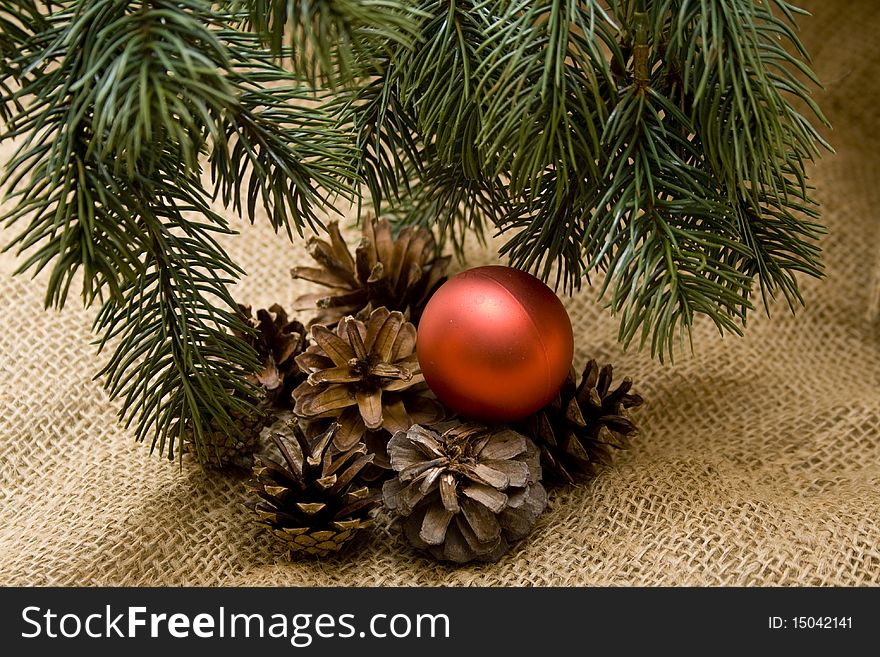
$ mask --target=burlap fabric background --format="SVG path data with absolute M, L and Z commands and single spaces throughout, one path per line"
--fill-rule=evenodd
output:
M 619 375 L 631 374 L 648 401 L 638 416 L 644 430 L 635 447 L 590 486 L 557 493 L 533 534 L 498 564 L 451 568 L 413 554 L 383 516 L 372 537 L 342 559 L 291 564 L 271 537 L 260 532 L 240 505 L 249 498 L 240 479 L 207 477 L 194 465 L 182 469 L 147 454 L 115 420 L 115 406 L 91 379 L 101 362 L 89 345 L 90 313 L 78 310 L 75 301 L 61 314 L 41 311 L 44 279 L 11 278 L 16 261 L 8 254 L 0 259 L 0 583 L 37 585 L 853 585 L 880 584 L 880 280 L 879 80 L 880 3 L 873 0 L 810 3 L 816 18 L 804 20 L 804 36 L 827 89 L 818 96 L 836 128 L 829 134 L 838 153 L 817 164 L 813 177 L 831 234 L 824 240 L 828 280 L 803 282 L 808 308 L 794 319 L 779 305 L 770 319 L 756 314 L 744 339 L 718 337 L 704 321 L 695 334 L 696 352 L 664 367 L 644 354 L 622 352 L 615 340 L 616 324 L 586 291 L 566 301 L 576 330 L 578 366 L 590 356 L 614 362 Z M 236 295 L 251 304 L 290 303 L 302 289 L 287 276 L 289 266 L 307 261 L 302 246 L 274 236 L 265 224 L 247 227 L 227 245 L 249 273 Z M 472 252 L 470 266 L 494 261 L 492 250 Z

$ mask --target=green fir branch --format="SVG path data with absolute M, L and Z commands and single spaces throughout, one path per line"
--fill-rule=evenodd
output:
M 14 191 L 11 197 L 16 203 L 3 217 L 8 227 L 27 222 L 6 247 L 24 256 L 16 273 L 30 272 L 35 274 L 49 266 L 50 271 L 45 301 L 46 306 L 63 307 L 76 276 L 81 273 L 83 301 L 89 306 L 107 291 L 112 299 L 122 299 L 121 287 L 138 274 L 143 234 L 130 205 L 140 201 L 130 196 L 125 182 L 113 177 L 106 163 L 95 159 L 89 152 L 89 131 L 85 120 L 76 118 L 73 106 L 61 104 L 45 109 L 45 114 L 32 114 L 29 119 L 41 119 L 39 130 L 25 132 L 28 136 L 7 165 L 3 183 Z M 29 120 L 20 124 L 20 130 L 32 130 Z
M 445 165 L 453 164 L 473 179 L 482 174 L 483 164 L 474 146 L 479 128 L 478 73 L 480 58 L 478 51 L 486 36 L 492 14 L 484 0 L 448 2 L 435 0 L 418 3 L 418 9 L 423 18 L 419 27 L 419 40 L 415 46 L 398 48 L 393 61 L 401 100 L 415 114 L 421 141 L 434 147 L 432 155 Z
M 276 231 L 284 229 L 292 240 L 294 228 L 301 237 L 305 226 L 315 231 L 324 227 L 317 212 L 331 208 L 332 196 L 341 197 L 350 203 L 354 198 L 350 187 L 357 179 L 355 164 L 356 155 L 351 138 L 322 109 L 303 106 L 308 94 L 299 88 L 273 90 L 270 94 L 258 89 L 239 89 L 237 108 L 228 114 L 221 146 L 215 146 L 210 159 L 212 176 L 216 189 L 225 204 L 254 221 L 258 204 L 263 207 Z M 246 187 L 243 173 L 250 170 Z
M 254 391 L 244 376 L 257 368 L 255 351 L 232 334 L 232 330 L 247 331 L 227 288 L 243 273 L 216 242 L 214 235 L 231 233 L 222 217 L 212 212 L 199 191 L 197 179 L 185 183 L 177 177 L 172 181 L 143 181 L 147 188 L 134 190 L 138 199 L 149 196 L 155 203 L 141 207 L 140 221 L 146 238 L 139 275 L 125 286 L 122 301 L 105 303 L 95 322 L 95 331 L 102 335 L 101 348 L 114 339 L 115 347 L 101 375 L 112 398 L 122 399 L 122 415 L 127 427 L 134 424 L 136 440 L 151 440 L 151 448 L 170 459 L 182 456 L 187 438 L 201 463 L 212 457 L 203 440 L 208 429 L 219 427 L 233 435 L 240 431 L 232 417 L 255 410 L 252 402 Z M 187 213 L 197 213 L 210 221 L 203 222 L 187 219 Z
M 255 368 L 253 353 L 232 333 L 243 329 L 227 288 L 241 273 L 215 240 L 230 229 L 208 205 L 214 198 L 253 221 L 263 209 L 275 230 L 292 236 L 322 226 L 321 216 L 338 202 L 356 201 L 404 225 L 430 226 L 455 250 L 490 227 L 508 239 L 500 251 L 514 264 L 571 291 L 595 278 L 598 292 L 620 319 L 619 339 L 670 358 L 703 314 L 723 333 L 740 333 L 759 296 L 765 309 L 781 296 L 793 310 L 804 303 L 798 278 L 822 275 L 819 214 L 808 179 L 809 164 L 829 147 L 815 126 L 827 123 L 809 91 L 817 84 L 795 22 L 804 12 L 784 0 L 412 0 L 225 0 L 69 0 L 44 6 L 28 0 L 0 0 L 0 139 L 18 139 L 17 149 L 6 168 L 2 184 L 13 203 L 2 220 L 15 231 L 8 247 L 21 254 L 20 272 L 48 271 L 46 305 L 62 306 L 77 278 L 85 303 L 102 303 L 95 330 L 117 346 L 103 374 L 137 435 L 165 455 L 180 454 L 181 441 L 193 434 L 196 454 L 206 456 L 201 438 L 209 428 L 236 431 L 232 419 L 254 402 L 243 375 Z
M 463 260 L 467 238 L 476 238 L 481 245 L 485 243 L 485 222 L 499 226 L 510 211 L 510 204 L 504 183 L 501 179 L 472 173 L 464 162 L 456 161 L 445 164 L 441 158 L 432 152 L 433 147 L 425 147 L 419 154 L 419 160 L 425 162 L 418 170 L 410 168 L 407 175 L 410 191 L 389 204 L 388 214 L 397 228 L 413 225 L 436 231 L 439 237 L 438 248 L 443 249 L 449 244 L 458 257 Z
M 7 107 L 16 107 L 1 138 L 21 137 L 21 143 L 7 166 L 3 183 L 15 203 L 4 217 L 5 224 L 19 228 L 8 247 L 22 255 L 21 272 L 49 269 L 46 303 L 62 307 L 77 276 L 81 277 L 84 302 L 103 304 L 94 327 L 104 346 L 115 340 L 115 349 L 102 373 L 111 396 L 121 398 L 120 415 L 135 426 L 135 435 L 169 457 L 182 454 L 184 436 L 202 462 L 208 456 L 203 439 L 209 430 L 237 433 L 235 418 L 253 407 L 255 391 L 244 376 L 257 367 L 254 351 L 235 335 L 247 331 L 228 290 L 241 274 L 214 237 L 231 232 L 224 218 L 210 209 L 211 190 L 202 185 L 203 166 L 207 160 L 214 175 L 214 192 L 227 204 L 255 219 L 257 205 L 265 207 L 273 226 L 290 234 L 320 226 L 319 210 L 327 208 L 330 194 L 351 199 L 355 155 L 350 139 L 322 109 L 296 106 L 309 92 L 299 78 L 280 68 L 255 37 L 230 30 L 228 17 L 203 0 L 166 1 L 74 0 L 53 7 L 44 27 L 16 57 L 5 60 L 17 69 L 20 86 L 3 97 Z
M 372 58 L 388 54 L 398 45 L 412 45 L 418 14 L 409 3 L 395 0 L 228 0 L 226 4 L 231 14 L 238 17 L 237 25 L 258 35 L 273 54 L 313 85 L 333 87 L 343 86 L 373 70 Z
M 396 202 L 411 192 L 410 177 L 421 175 L 423 150 L 413 109 L 403 102 L 396 68 L 389 60 L 379 60 L 376 65 L 375 75 L 361 85 L 339 90 L 327 107 L 345 128 L 351 130 L 354 136 L 356 149 L 356 172 L 369 196 L 373 209 L 378 213 L 383 212 L 383 204 Z
M 540 180 L 544 175 L 553 175 L 560 186 L 574 180 L 597 176 L 600 157 L 600 127 L 607 116 L 609 95 L 613 95 L 610 70 L 603 47 L 616 54 L 615 26 L 598 2 L 577 2 L 573 0 L 554 0 L 538 3 L 508 0 L 496 3 L 499 14 L 488 32 L 488 40 L 480 52 L 482 56 L 480 98 L 483 108 L 478 142 L 493 173 L 508 176 L 511 196 L 516 196 L 541 187 Z
M 46 27 L 45 17 L 34 0 L 0 0 L 0 100 L 0 121 L 7 122 L 16 110 L 21 110 L 21 104 L 17 102 L 15 93 L 22 80 L 22 71 L 20 63 L 25 52 L 32 48 L 36 33 L 41 33 Z

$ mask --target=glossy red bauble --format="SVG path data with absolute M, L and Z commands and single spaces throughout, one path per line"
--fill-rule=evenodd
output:
M 417 354 L 426 382 L 442 402 L 465 417 L 487 421 L 507 422 L 525 417 L 550 402 L 559 389 L 570 369 L 573 355 L 573 336 L 571 322 L 562 303 L 550 288 L 529 273 L 503 266 L 485 266 L 467 270 L 450 279 L 435 292 L 425 308 L 418 327 Z

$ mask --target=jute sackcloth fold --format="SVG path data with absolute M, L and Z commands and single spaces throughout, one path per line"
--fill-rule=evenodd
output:
M 92 379 L 102 362 L 90 344 L 91 311 L 79 310 L 74 299 L 62 313 L 42 312 L 45 278 L 11 277 L 17 261 L 8 253 L 0 261 L 0 584 L 65 585 L 879 585 L 880 581 L 880 143 L 880 4 L 872 0 L 807 3 L 815 17 L 803 19 L 804 37 L 826 89 L 816 95 L 835 127 L 826 133 L 836 150 L 811 169 L 830 233 L 823 241 L 828 278 L 802 281 L 807 308 L 794 317 L 779 303 L 769 317 L 754 313 L 745 338 L 719 338 L 708 322 L 700 322 L 694 336 L 695 352 L 681 355 L 671 367 L 635 351 L 624 352 L 616 342 L 616 324 L 589 288 L 565 300 L 576 330 L 576 365 L 591 357 L 614 363 L 617 376 L 631 375 L 647 402 L 637 415 L 643 431 L 632 449 L 590 485 L 553 494 L 549 508 L 532 535 L 496 564 L 449 568 L 413 553 L 383 515 L 376 530 L 345 556 L 318 562 L 288 562 L 272 537 L 262 532 L 242 505 L 250 498 L 241 479 L 206 477 L 196 466 L 179 467 L 150 456 L 115 419 L 116 406 Z M 265 220 L 252 227 L 239 221 L 241 234 L 225 244 L 250 275 L 234 290 L 238 299 L 258 307 L 277 302 L 290 307 L 305 287 L 289 278 L 289 267 L 309 261 L 302 244 L 273 234 Z M 491 246 L 471 249 L 468 266 L 498 261 Z

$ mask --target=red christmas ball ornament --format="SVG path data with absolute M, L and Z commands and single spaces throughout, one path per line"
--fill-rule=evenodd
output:
M 522 418 L 541 408 L 552 400 L 569 372 L 573 356 L 573 335 L 571 323 L 563 304 L 549 287 L 529 273 L 505 266 L 482 266 L 465 271 L 451 278 L 434 293 L 423 312 L 418 328 L 417 353 L 420 366 L 428 385 L 442 402 L 465 417 L 486 421 L 507 422 Z

